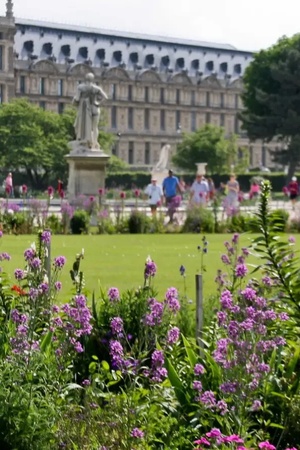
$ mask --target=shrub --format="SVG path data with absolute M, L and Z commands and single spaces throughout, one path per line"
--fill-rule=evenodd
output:
M 194 207 L 188 210 L 187 209 L 187 214 L 186 219 L 181 231 L 184 233 L 199 233 L 203 232 L 208 233 L 212 233 L 214 230 L 214 217 L 212 212 L 207 209 L 203 207 Z
M 88 233 L 89 228 L 90 220 L 88 213 L 84 210 L 80 209 L 75 211 L 73 216 L 70 221 L 70 226 L 72 234 L 84 234 Z
M 148 232 L 150 228 L 150 226 L 151 220 L 149 219 L 145 213 L 138 211 L 132 211 L 128 219 L 128 230 L 130 234 L 143 234 Z
M 283 209 L 278 209 L 273 211 L 269 214 L 270 223 L 274 230 L 274 231 L 278 232 L 282 232 L 286 231 L 289 218 L 289 212 Z

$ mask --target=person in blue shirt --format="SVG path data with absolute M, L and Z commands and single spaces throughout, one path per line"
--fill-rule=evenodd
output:
M 168 177 L 166 177 L 163 181 L 162 188 L 163 186 L 163 191 L 166 201 L 166 206 L 167 206 L 171 224 L 173 221 L 173 217 L 175 212 L 175 208 L 173 206 L 174 199 L 176 196 L 178 191 L 181 192 L 180 184 L 178 179 L 177 177 L 173 175 L 173 171 L 170 169 L 168 173 Z

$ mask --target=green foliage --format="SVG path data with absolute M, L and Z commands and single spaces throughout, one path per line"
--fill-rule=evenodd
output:
M 74 212 L 73 216 L 70 221 L 70 227 L 72 234 L 84 234 L 88 233 L 90 222 L 90 218 L 89 214 L 84 210 L 80 209 Z
M 212 212 L 205 208 L 201 207 L 194 207 L 187 210 L 187 215 L 183 226 L 181 232 L 184 233 L 199 233 L 203 232 L 206 233 L 210 233 L 214 232 L 214 218 Z
M 125 171 L 128 167 L 128 164 L 124 161 L 115 155 L 110 155 L 110 158 L 107 167 L 107 172 L 110 173 L 117 173 L 123 171 L 121 170 Z
M 269 141 L 274 138 L 284 142 L 287 148 L 281 151 L 278 156 L 282 164 L 289 164 L 289 178 L 293 174 L 299 161 L 299 148 L 300 140 L 298 123 L 300 119 L 299 84 L 300 44 L 300 35 L 298 34 L 290 38 L 284 36 L 273 46 L 254 55 L 254 59 L 248 67 L 244 77 L 244 92 L 242 96 L 245 109 L 241 116 L 244 128 L 251 139 L 261 139 Z
M 207 162 L 207 170 L 208 174 L 217 173 L 221 174 L 224 173 L 228 174 L 231 170 L 231 165 L 235 165 L 238 171 L 243 172 L 248 165 L 247 149 L 243 150 L 243 157 L 239 158 L 238 148 L 235 135 L 230 136 L 230 138 L 226 139 L 224 129 L 210 124 L 208 124 L 193 133 L 184 135 L 183 140 L 177 147 L 177 151 L 173 158 L 173 162 L 177 167 L 190 170 L 194 172 L 196 169 L 196 164 L 202 161 Z
M 128 219 L 128 230 L 130 234 L 141 234 L 149 232 L 150 228 L 151 219 L 145 214 L 146 213 L 135 210 L 133 211 L 132 211 Z

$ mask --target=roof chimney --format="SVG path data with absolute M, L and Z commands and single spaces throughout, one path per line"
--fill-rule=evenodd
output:
M 9 19 L 14 19 L 13 10 L 13 4 L 12 0 L 7 0 L 6 7 L 6 18 Z

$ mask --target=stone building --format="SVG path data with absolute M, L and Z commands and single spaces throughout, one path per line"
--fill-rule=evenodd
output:
M 246 135 L 241 130 L 237 115 L 242 106 L 240 97 L 243 74 L 252 57 L 250 52 L 238 50 L 230 45 L 120 32 L 20 19 L 14 19 L 12 1 L 8 0 L 6 6 L 6 16 L 0 18 L 0 101 L 5 102 L 14 97 L 26 97 L 41 107 L 61 113 L 71 102 L 79 82 L 83 80 L 86 73 L 92 72 L 109 96 L 104 110 L 107 131 L 114 133 L 117 137 L 113 152 L 128 163 L 139 167 L 152 166 L 157 162 L 161 147 L 168 142 L 174 154 L 183 132 L 191 132 L 208 122 L 225 128 L 226 134 L 235 133 L 239 135 L 239 145 L 250 147 L 250 166 L 272 166 L 271 158 L 266 146 L 258 142 L 250 145 Z

